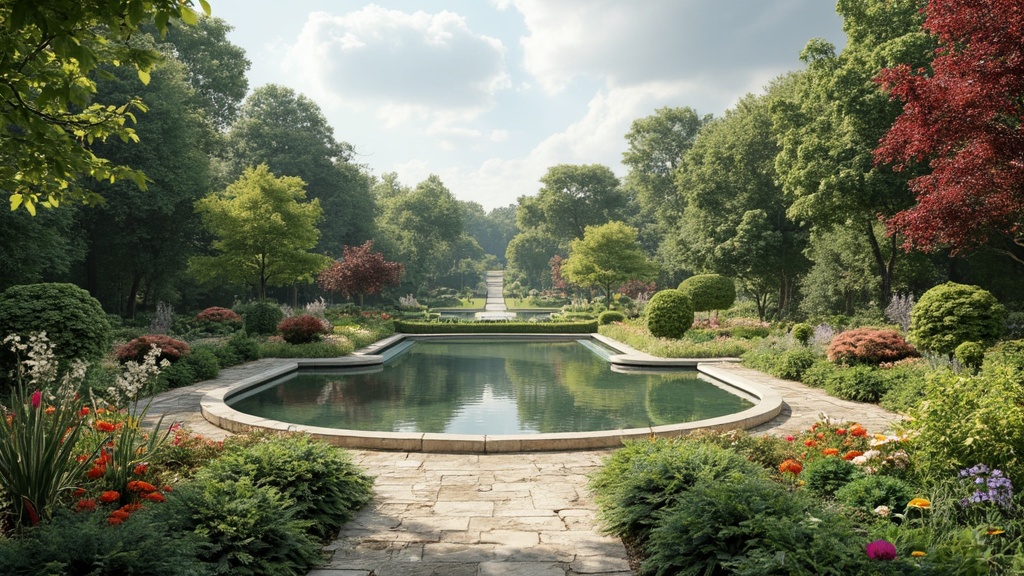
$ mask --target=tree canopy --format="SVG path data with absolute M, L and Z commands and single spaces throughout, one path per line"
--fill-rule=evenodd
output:
M 627 204 L 625 195 L 620 188 L 620 181 L 608 167 L 601 165 L 570 165 L 563 164 L 550 167 L 541 179 L 542 187 L 536 196 L 520 198 L 517 220 L 520 230 L 537 229 L 561 241 L 566 241 L 582 237 L 587 226 L 603 224 L 610 221 L 624 219 Z
M 569 255 L 561 267 L 561 272 L 572 282 L 581 286 L 600 286 L 610 304 L 613 293 L 613 288 L 631 280 L 646 280 L 656 274 L 656 270 L 647 259 L 639 243 L 637 230 L 621 222 L 615 221 L 603 225 L 587 227 L 582 238 L 573 240 L 570 244 Z
M 336 261 L 328 268 L 319 273 L 317 280 L 318 285 L 327 292 L 343 294 L 347 299 L 358 294 L 360 307 L 362 306 L 366 295 L 380 294 L 386 287 L 400 285 L 403 266 L 399 263 L 387 261 L 381 253 L 372 251 L 373 241 L 368 241 L 361 246 L 357 247 L 344 246 L 342 259 Z

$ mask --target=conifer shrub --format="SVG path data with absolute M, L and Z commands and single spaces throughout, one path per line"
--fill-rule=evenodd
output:
M 804 467 L 801 477 L 805 482 L 806 488 L 818 496 L 833 496 L 837 490 L 848 484 L 859 476 L 859 468 L 849 460 L 834 456 L 809 460 Z
M 951 356 L 957 347 L 964 342 L 977 342 L 987 348 L 996 343 L 1006 329 L 1006 310 L 991 293 L 976 286 L 948 282 L 932 288 L 924 293 L 914 307 L 911 314 L 910 340 L 920 348 Z
M 321 336 L 329 331 L 321 320 L 311 315 L 304 314 L 285 318 L 278 324 L 277 329 L 285 341 L 291 344 L 301 344 L 313 342 L 320 340 Z
M 904 481 L 896 477 L 873 474 L 864 476 L 854 480 L 837 490 L 835 494 L 837 500 L 851 507 L 856 508 L 868 513 L 873 513 L 878 506 L 885 506 L 892 510 L 904 510 L 907 504 L 914 496 L 913 488 Z
M 799 323 L 794 325 L 791 331 L 793 338 L 802 345 L 806 346 L 814 335 L 814 328 L 805 323 Z
M 732 306 L 736 298 L 735 282 L 730 278 L 715 274 L 704 274 L 690 277 L 680 283 L 677 289 L 689 297 L 693 305 L 694 311 L 726 310 Z
M 99 302 L 86 291 L 72 284 L 62 283 L 44 283 L 12 286 L 0 294 L 0 340 L 13 333 L 26 337 L 33 333 L 45 332 L 59 360 L 83 359 L 88 360 L 101 358 L 109 349 L 111 336 L 111 326 Z M 0 361 L 6 365 L 14 360 L 5 355 L 7 351 L 3 349 L 0 353 Z
M 858 328 L 842 332 L 834 337 L 827 350 L 826 355 L 832 362 L 847 364 L 866 364 L 877 365 L 884 362 L 894 362 L 919 355 L 915 349 L 903 339 L 897 331 L 889 329 Z
M 278 325 L 285 316 L 279 306 L 270 302 L 253 302 L 240 307 L 239 311 L 243 318 L 244 322 L 244 328 L 247 334 L 251 336 L 264 335 L 270 335 L 275 333 Z
M 694 318 L 694 307 L 689 297 L 679 290 L 670 289 L 657 292 L 650 300 L 646 306 L 647 326 L 652 335 L 659 338 L 680 338 L 692 327 Z
M 622 312 L 616 311 L 606 311 L 599 314 L 598 321 L 599 325 L 606 325 L 618 322 L 622 322 L 625 320 L 625 316 Z
M 118 347 L 115 351 L 116 358 L 122 363 L 130 361 L 141 363 L 154 345 L 161 349 L 159 360 L 166 360 L 173 363 L 186 356 L 191 352 L 190 346 L 185 342 L 160 334 L 152 334 L 138 337 Z

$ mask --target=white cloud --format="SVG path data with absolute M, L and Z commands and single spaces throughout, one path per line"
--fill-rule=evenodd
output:
M 447 10 L 432 14 L 421 11 L 410 13 L 383 8 L 372 4 L 341 16 L 318 11 L 310 14 L 301 32 L 289 49 L 283 66 L 303 91 L 325 105 L 369 108 L 391 126 L 414 120 L 435 119 L 440 113 L 449 121 L 471 119 L 492 106 L 494 94 L 511 86 L 505 68 L 505 48 L 499 40 L 471 31 L 463 17 Z

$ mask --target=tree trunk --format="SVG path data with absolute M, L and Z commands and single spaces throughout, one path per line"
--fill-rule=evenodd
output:
M 874 233 L 873 222 L 869 220 L 867 223 L 867 234 L 868 238 L 881 280 L 880 299 L 879 306 L 883 308 L 887 306 L 891 300 L 892 290 L 892 282 L 896 259 L 896 255 L 897 249 L 895 236 L 890 236 L 890 255 L 887 260 L 882 253 L 877 239 Z
M 143 274 L 137 271 L 133 276 L 127 297 L 125 314 L 127 318 L 134 319 L 135 317 L 138 292 L 143 278 Z

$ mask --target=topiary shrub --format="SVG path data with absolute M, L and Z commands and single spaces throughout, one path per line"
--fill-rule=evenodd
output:
M 871 513 L 879 506 L 885 506 L 892 510 L 903 510 L 907 504 L 914 496 L 913 488 L 904 481 L 894 477 L 879 475 L 868 475 L 854 480 L 836 491 L 835 496 L 838 501 L 852 507 Z
M 850 461 L 834 456 L 815 459 L 808 461 L 804 467 L 801 477 L 804 481 L 807 489 L 819 496 L 833 496 L 835 492 L 855 479 L 861 474 L 858 467 Z
M 254 302 L 243 306 L 240 310 L 244 320 L 244 329 L 248 335 L 269 335 L 275 333 L 278 325 L 285 316 L 278 305 L 268 302 Z
M 926 291 L 915 305 L 911 314 L 910 339 L 920 348 L 952 356 L 957 346 L 965 342 L 977 342 L 986 347 L 993 346 L 1006 329 L 1006 310 L 988 291 L 975 286 L 947 282 Z
M 799 323 L 794 325 L 791 331 L 793 338 L 803 346 L 807 346 L 810 340 L 814 335 L 814 328 L 805 323 Z
M 12 286 L 0 294 L 0 340 L 10 334 L 18 334 L 25 337 L 33 333 L 45 332 L 59 360 L 83 359 L 88 360 L 100 358 L 108 351 L 110 345 L 111 327 L 100 303 L 86 291 L 72 284 L 60 283 L 35 284 Z M 5 363 L 13 360 L 3 356 Z M 7 351 L 0 351 L 1 356 Z
M 919 355 L 915 349 L 907 343 L 897 331 L 889 329 L 859 328 L 842 332 L 834 337 L 826 352 L 826 356 L 833 362 L 848 364 L 868 364 L 877 365 L 884 362 L 894 362 L 910 357 L 915 357 Z
M 735 284 L 733 279 L 716 274 L 704 274 L 690 277 L 680 283 L 678 289 L 690 298 L 695 311 L 725 310 L 732 306 L 736 298 Z
M 156 334 L 140 336 L 118 347 L 115 351 L 116 358 L 122 363 L 130 361 L 141 363 L 154 345 L 161 349 L 159 360 L 166 360 L 173 363 L 190 353 L 190 347 L 186 342 L 164 335 Z
M 205 477 L 217 481 L 236 481 L 244 477 L 252 478 L 258 486 L 273 486 L 286 498 L 293 500 L 294 518 L 312 521 L 308 531 L 321 540 L 336 534 L 341 525 L 353 517 L 354 512 L 371 500 L 373 480 L 354 465 L 347 452 L 305 435 L 271 437 L 264 442 L 248 447 L 230 450 L 212 463 L 203 471 Z
M 975 373 L 980 368 L 984 360 L 985 350 L 981 344 L 976 342 L 965 342 L 957 346 L 954 352 L 954 358 L 964 367 Z
M 661 338 L 680 338 L 691 328 L 694 318 L 694 309 L 689 297 L 681 291 L 670 289 L 657 292 L 650 300 L 646 306 L 647 324 L 649 330 L 653 336 Z
M 625 320 L 625 316 L 622 312 L 616 311 L 605 311 L 600 314 L 598 318 L 599 325 L 606 325 L 618 322 L 622 322 Z
M 327 330 L 321 320 L 313 316 L 304 314 L 283 319 L 278 325 L 277 329 L 281 334 L 284 340 L 291 344 L 301 344 L 319 341 L 321 337 Z

